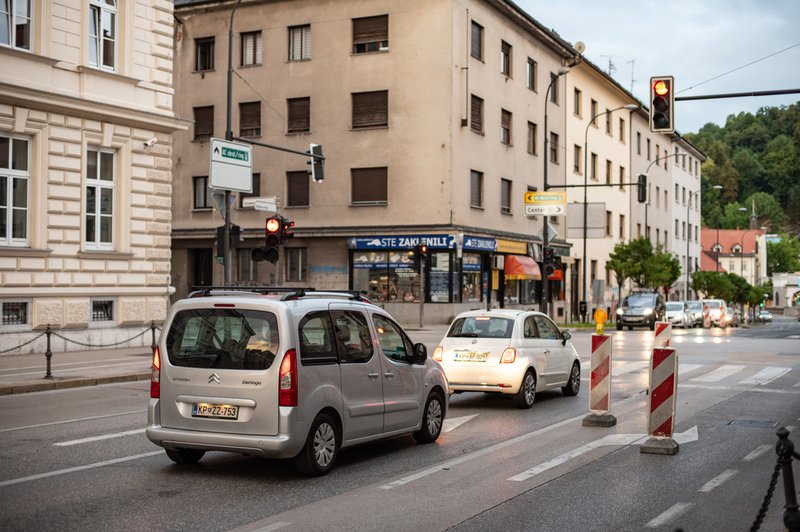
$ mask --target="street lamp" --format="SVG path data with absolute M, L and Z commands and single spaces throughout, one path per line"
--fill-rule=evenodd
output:
M 718 217 L 717 224 L 716 251 L 715 256 L 716 254 L 716 271 L 719 272 L 719 263 L 720 249 L 721 247 L 719 241 L 720 225 L 721 221 Z M 722 190 L 725 188 L 721 185 L 714 185 L 712 188 L 716 190 Z
M 584 173 L 584 191 L 583 214 L 583 244 L 582 267 L 582 301 L 583 305 L 587 305 L 587 290 L 586 283 L 587 267 L 587 238 L 588 198 L 587 194 L 588 188 L 588 135 L 589 127 L 593 125 L 598 117 L 623 109 L 634 111 L 640 107 L 636 104 L 628 104 L 596 114 L 591 117 L 585 129 L 584 152 L 584 163 L 583 167 Z
M 548 180 L 548 166 L 549 162 L 548 139 L 548 127 L 547 123 L 549 95 L 553 85 L 559 77 L 569 72 L 569 67 L 562 66 L 551 80 L 547 88 L 545 96 L 544 125 L 544 159 L 543 188 L 545 192 L 549 189 Z M 549 281 L 546 269 L 543 276 L 542 298 L 540 309 L 543 313 L 548 314 L 549 290 Z M 548 216 L 543 216 L 543 229 L 542 233 L 543 247 L 543 256 L 549 245 Z
M 686 225 L 687 223 L 686 248 L 685 293 L 684 301 L 689 301 L 689 296 L 690 272 L 691 268 L 690 253 L 691 229 L 690 218 L 690 209 L 693 195 L 697 199 L 700 193 L 700 189 L 696 191 L 689 191 L 687 206 Z

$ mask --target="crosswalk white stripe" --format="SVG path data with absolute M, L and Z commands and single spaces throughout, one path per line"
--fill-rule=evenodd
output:
M 687 511 L 693 506 L 692 503 L 679 502 L 646 524 L 646 528 L 657 528 L 666 524 L 672 520 L 678 517 Z
M 679 361 L 679 375 L 691 372 L 704 366 L 704 364 L 687 364 Z
M 709 481 L 705 484 L 698 490 L 701 492 L 709 492 L 723 484 L 734 476 L 740 471 L 736 470 L 725 470 L 720 474 L 716 477 Z
M 792 368 L 780 367 L 774 367 L 770 366 L 763 369 L 756 374 L 740 382 L 742 384 L 764 385 L 784 375 L 789 372 Z
M 756 448 L 744 457 L 744 461 L 748 462 L 754 460 L 758 458 L 771 449 L 773 446 L 769 444 L 762 444 Z
M 717 382 L 727 378 L 737 373 L 746 367 L 742 365 L 724 365 L 710 372 L 694 378 L 690 379 L 691 381 L 700 382 Z

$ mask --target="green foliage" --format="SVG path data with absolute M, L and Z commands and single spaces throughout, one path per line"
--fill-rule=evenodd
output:
M 615 245 L 614 252 L 609 255 L 609 259 L 606 263 L 606 269 L 614 272 L 617 282 L 619 286 L 624 286 L 624 282 L 628 279 L 632 279 L 637 286 L 645 286 L 646 277 L 645 266 L 653 254 L 652 245 L 649 239 L 641 237 L 627 243 L 621 242 Z
M 644 284 L 649 288 L 656 289 L 660 287 L 667 289 L 680 277 L 681 271 L 681 263 L 671 253 L 665 252 L 659 247 L 656 253 L 651 256 L 644 264 L 645 278 Z
M 734 288 L 726 273 L 721 272 L 697 271 L 691 275 L 691 283 L 692 289 L 701 294 L 702 298 L 715 298 L 727 300 L 733 296 Z
M 800 242 L 797 238 L 787 234 L 782 234 L 778 242 L 773 243 L 767 242 L 767 275 L 771 277 L 774 273 L 787 272 L 794 272 L 800 270 Z

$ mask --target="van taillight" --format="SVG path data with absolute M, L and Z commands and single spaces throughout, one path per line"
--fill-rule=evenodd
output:
M 298 383 L 297 372 L 296 349 L 291 349 L 286 352 L 280 365 L 279 378 L 279 406 L 297 406 L 298 402 Z
M 160 370 L 161 366 L 160 353 L 158 346 L 156 346 L 153 353 L 153 359 L 150 392 L 150 398 L 156 399 L 160 397 Z

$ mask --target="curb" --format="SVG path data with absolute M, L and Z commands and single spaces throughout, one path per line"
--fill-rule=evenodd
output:
M 65 389 L 115 383 L 148 380 L 151 378 L 151 371 L 140 372 L 99 377 L 63 378 L 43 379 L 35 382 L 0 385 L 0 396 L 54 390 Z

